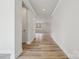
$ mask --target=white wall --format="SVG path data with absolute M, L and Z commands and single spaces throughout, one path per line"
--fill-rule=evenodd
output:
M 21 0 L 16 0 L 16 21 L 15 18 L 15 0 L 1 0 L 0 3 L 0 8 L 1 6 L 0 11 L 0 17 L 1 15 L 0 20 L 0 54 L 6 54 L 10 53 L 11 55 L 11 59 L 15 59 L 15 53 L 17 58 L 18 55 L 19 56 L 22 51 L 22 21 L 20 11 L 21 13 L 20 9 L 21 10 L 22 3 Z M 15 48 L 15 44 L 16 42 L 16 46 Z M 15 28 L 16 25 L 16 30 Z M 16 47 L 16 52 L 15 50 Z
M 65 52 L 70 58 L 71 59 L 79 59 L 79 45 L 78 47 L 79 43 L 79 0 L 60 0 L 60 1 L 56 9 L 55 10 L 54 14 L 52 16 L 52 31 L 51 29 L 52 33 L 52 36 L 54 39 Z
M 51 24 L 49 20 L 51 19 L 47 19 L 37 18 L 33 21 L 35 22 L 34 29 L 35 27 L 35 32 L 38 33 L 46 33 L 50 32 L 50 24 Z
M 15 22 L 15 29 L 16 27 L 15 32 L 15 37 L 16 35 L 15 39 L 15 43 L 16 43 L 15 47 L 16 53 L 16 57 L 20 55 L 22 52 L 22 17 L 21 13 L 22 7 L 22 0 L 16 0 L 16 13 L 15 17 L 16 15 Z
M 10 53 L 11 55 L 11 59 L 15 59 L 15 53 L 14 49 L 15 49 L 14 45 L 16 44 L 14 44 L 15 38 L 15 9 L 14 11 L 15 7 L 15 0 L 0 0 L 0 54 L 6 54 Z

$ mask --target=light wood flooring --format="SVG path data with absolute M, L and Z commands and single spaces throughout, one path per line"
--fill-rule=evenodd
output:
M 18 59 L 69 59 L 66 55 L 59 47 L 53 40 L 50 36 L 51 35 L 45 34 L 47 35 L 43 35 L 40 39 L 40 35 L 39 38 L 33 39 L 35 40 L 31 43 L 33 44 L 27 45 L 29 44 L 23 44 L 23 54 L 21 56 L 20 55 Z

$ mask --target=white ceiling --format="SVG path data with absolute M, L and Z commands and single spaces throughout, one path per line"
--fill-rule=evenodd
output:
M 26 0 L 25 3 L 26 1 L 30 3 L 29 4 L 30 4 L 32 8 L 38 16 L 43 18 L 48 17 L 51 15 L 55 8 L 59 0 Z M 30 8 L 28 4 L 27 2 L 26 7 L 27 5 L 29 9 Z

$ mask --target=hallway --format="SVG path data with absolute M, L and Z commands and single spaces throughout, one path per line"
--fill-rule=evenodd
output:
M 69 59 L 65 54 L 59 47 L 52 39 L 49 34 L 46 34 L 40 37 L 38 34 L 38 38 L 34 39 L 34 40 L 31 45 L 23 44 L 23 54 L 21 56 L 20 55 L 18 59 Z

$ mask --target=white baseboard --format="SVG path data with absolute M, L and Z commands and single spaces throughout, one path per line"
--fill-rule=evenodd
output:
M 26 44 L 30 44 L 29 45 L 33 42 L 35 38 L 34 37 L 31 41 L 27 41 Z
M 28 41 L 28 42 L 25 43 L 28 44 L 30 45 L 31 43 L 31 41 Z
M 51 34 L 52 39 L 56 42 L 56 43 L 63 51 L 69 58 L 70 59 L 71 59 L 71 55 L 68 53 L 67 52 L 61 45 L 62 44 L 58 44 L 60 43 L 56 40 L 54 39 L 56 39 L 54 35 Z

